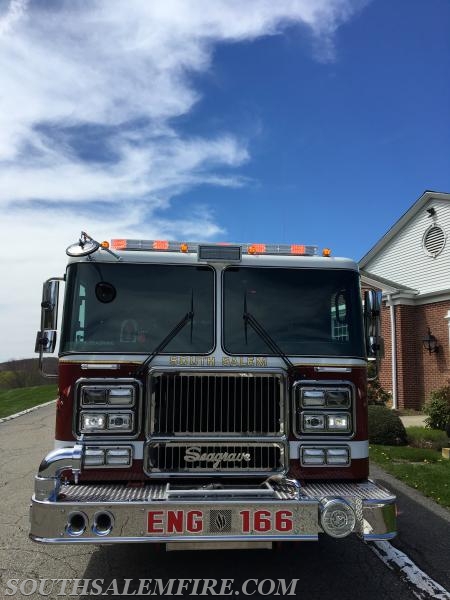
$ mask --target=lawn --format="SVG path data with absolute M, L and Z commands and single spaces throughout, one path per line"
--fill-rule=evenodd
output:
M 2 418 L 21 411 L 46 402 L 55 399 L 57 394 L 57 385 L 46 385 L 44 386 L 39 386 L 23 388 L 17 388 L 0 392 L 0 418 Z
M 395 477 L 431 498 L 444 507 L 450 508 L 450 461 L 442 458 L 441 452 L 432 449 L 414 448 L 407 446 L 385 446 L 370 444 L 370 459 Z

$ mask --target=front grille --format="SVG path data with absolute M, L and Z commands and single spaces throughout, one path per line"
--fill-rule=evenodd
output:
M 280 374 L 264 374 L 234 373 L 230 374 L 214 373 L 178 373 L 153 373 L 151 380 L 152 409 L 150 430 L 153 435 L 243 435 L 248 436 L 279 435 L 283 433 L 283 418 L 284 380 Z
M 211 442 L 204 443 L 189 442 L 152 442 L 146 448 L 146 465 L 148 474 L 168 473 L 173 474 L 207 473 L 214 474 L 263 474 L 278 473 L 284 471 L 285 467 L 284 463 L 285 459 L 284 447 L 282 443 Z

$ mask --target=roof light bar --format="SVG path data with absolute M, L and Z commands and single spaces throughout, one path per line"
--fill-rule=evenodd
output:
M 111 247 L 116 250 L 147 251 L 194 253 L 198 253 L 200 258 L 207 260 L 210 258 L 214 259 L 215 254 L 217 254 L 216 260 L 222 259 L 239 260 L 238 254 L 259 255 L 263 254 L 268 255 L 318 256 L 318 247 L 313 245 L 290 244 L 267 244 L 261 243 L 239 244 L 223 244 L 219 243 L 203 244 L 188 242 L 161 240 L 114 239 L 111 239 Z
M 290 245 L 286 244 L 272 244 L 252 243 L 252 244 L 243 244 L 243 253 L 252 254 L 250 255 L 264 254 L 293 255 L 314 256 L 318 254 L 318 247 L 313 245 L 302 245 L 294 244 Z
M 160 251 L 190 253 L 196 253 L 198 248 L 198 244 L 186 243 L 186 242 L 162 240 L 147 240 L 125 239 L 111 239 L 111 247 L 118 250 L 147 251 Z

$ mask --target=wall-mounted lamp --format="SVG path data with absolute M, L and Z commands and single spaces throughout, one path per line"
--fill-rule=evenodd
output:
M 435 208 L 433 207 L 431 207 L 425 210 L 429 213 L 428 216 L 431 217 L 435 216 L 436 212 Z
M 428 331 L 426 337 L 422 339 L 424 349 L 427 350 L 430 354 L 433 353 L 437 353 L 439 350 L 439 346 L 438 342 L 436 338 L 431 332 L 430 328 L 428 326 Z

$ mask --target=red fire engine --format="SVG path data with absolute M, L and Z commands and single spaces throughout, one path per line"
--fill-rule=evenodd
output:
M 368 479 L 367 361 L 376 357 L 379 345 L 379 300 L 373 291 L 366 292 L 362 302 L 357 264 L 305 245 L 177 243 L 160 240 L 117 239 L 100 244 L 83 232 L 78 243 L 68 247 L 69 263 L 64 278 L 51 278 L 44 284 L 41 325 L 36 346 L 42 363 L 43 353 L 55 351 L 56 342 L 59 283 L 66 282 L 59 346 L 59 391 L 57 400 L 55 449 L 42 460 L 36 479 L 31 509 L 31 538 L 37 542 L 70 543 L 162 542 L 173 548 L 268 547 L 275 541 L 315 540 L 323 533 L 340 539 L 354 532 L 368 541 L 393 538 L 396 528 L 395 496 Z

